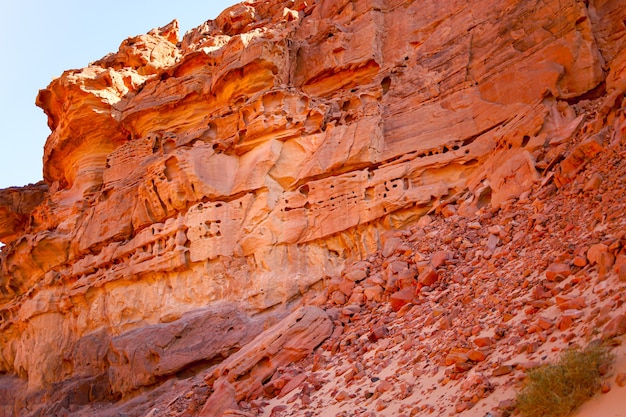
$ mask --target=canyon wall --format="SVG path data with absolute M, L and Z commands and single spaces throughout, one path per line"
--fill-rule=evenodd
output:
M 424 213 L 454 209 L 459 215 L 470 216 L 483 206 L 503 206 L 527 192 L 545 170 L 561 162 L 559 152 L 582 128 L 591 138 L 608 124 L 587 123 L 587 115 L 609 110 L 584 108 L 586 100 L 608 96 L 607 106 L 620 106 L 626 83 L 625 1 L 498 1 L 274 0 L 241 3 L 179 38 L 177 22 L 122 42 L 120 49 L 83 69 L 66 71 L 38 94 L 37 103 L 47 115 L 51 133 L 45 145 L 43 183 L 0 190 L 0 239 L 3 243 L 0 261 L 0 388 L 28 393 L 3 407 L 33 410 L 50 387 L 83 387 L 86 401 L 122 398 L 201 362 L 209 366 L 229 356 L 301 305 L 320 301 L 327 280 L 340 275 L 345 266 L 380 248 L 380 232 L 416 222 Z M 559 168 L 555 181 L 564 184 L 585 160 L 585 152 Z

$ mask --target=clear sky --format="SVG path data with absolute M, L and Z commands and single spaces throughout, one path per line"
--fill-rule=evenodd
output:
M 216 17 L 224 9 L 238 2 L 234 0 L 125 0 L 90 1 L 68 0 L 0 0 L 0 12 L 3 17 L 0 32 L 0 188 L 24 185 L 42 180 L 42 167 L 43 147 L 49 132 L 44 112 L 34 105 L 38 90 L 44 88 L 65 70 L 85 67 L 89 63 L 117 50 L 121 42 L 128 37 L 145 33 L 154 28 L 164 26 L 176 17 L 180 22 L 181 36 L 188 30 Z

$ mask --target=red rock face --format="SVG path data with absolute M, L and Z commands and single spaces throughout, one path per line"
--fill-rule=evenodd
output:
M 505 207 L 553 179 L 561 187 L 569 184 L 608 143 L 623 140 L 626 124 L 622 110 L 626 71 L 624 2 L 506 1 L 346 1 L 273 1 L 238 4 L 179 39 L 177 22 L 123 42 L 119 50 L 81 70 L 68 70 L 38 94 L 37 104 L 46 112 L 52 132 L 44 148 L 44 184 L 0 190 L 0 239 L 6 244 L 0 256 L 0 372 L 19 375 L 33 392 L 78 379 L 85 380 L 83 401 L 123 397 L 214 358 L 240 348 L 264 330 L 252 317 L 259 313 L 268 324 L 286 317 L 296 299 L 318 302 L 314 294 L 337 283 L 336 302 L 382 301 L 387 288 L 405 289 L 393 299 L 398 310 L 440 280 L 437 268 L 446 268 L 447 255 L 391 265 L 377 278 L 369 276 L 367 287 L 358 283 L 370 273 L 356 267 L 342 279 L 343 268 L 377 250 L 402 251 L 401 239 L 386 239 L 384 230 L 412 225 L 425 214 L 472 217 L 479 209 Z M 193 346 L 204 337 L 195 327 L 204 308 L 220 302 L 238 308 L 237 336 L 210 350 L 177 350 L 175 339 Z M 494 228 L 483 253 L 488 259 L 509 236 Z M 611 272 L 614 259 L 589 260 Z M 567 277 L 568 265 L 545 275 Z M 241 390 L 229 380 L 220 389 L 227 392 Z M 68 357 L 68 351 L 84 358 L 89 367 Z M 307 342 L 310 350 L 325 337 Z M 215 319 L 216 329 L 228 321 Z
M 29 226 L 30 218 L 30 214 L 44 199 L 48 190 L 48 186 L 42 182 L 34 185 L 30 185 L 23 187 L 14 187 L 2 190 L 0 193 L 0 237 L 3 243 L 7 244 L 22 236 Z

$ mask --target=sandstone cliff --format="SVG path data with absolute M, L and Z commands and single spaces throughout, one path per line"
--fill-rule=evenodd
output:
M 86 403 L 126 400 L 184 377 L 208 371 L 207 386 L 216 391 L 225 390 L 238 401 L 256 394 L 279 367 L 308 354 L 334 331 L 328 315 L 309 304 L 345 303 L 352 291 L 334 291 L 331 284 L 352 264 L 383 248 L 385 230 L 411 227 L 426 213 L 471 218 L 482 211 L 506 207 L 551 182 L 564 188 L 605 145 L 625 140 L 623 99 L 626 88 L 626 1 L 497 1 L 289 0 L 270 0 L 237 4 L 179 39 L 177 22 L 124 41 L 118 50 L 83 69 L 66 71 L 38 94 L 37 103 L 47 115 L 51 132 L 44 149 L 44 183 L 33 186 L 0 190 L 0 238 L 2 242 L 0 284 L 0 390 L 15 393 L 0 402 L 6 415 L 45 415 L 79 410 Z M 371 301 L 384 302 L 394 291 L 382 284 L 369 292 Z M 249 363 L 235 355 L 252 343 L 261 354 Z M 277 328 L 301 342 L 297 347 L 271 337 Z M 418 268 L 407 263 L 403 279 L 417 280 Z M 366 267 L 351 278 L 357 283 L 371 272 Z M 311 335 L 297 329 L 302 320 L 311 327 Z M 138 406 L 131 415 L 143 415 L 149 411 Z

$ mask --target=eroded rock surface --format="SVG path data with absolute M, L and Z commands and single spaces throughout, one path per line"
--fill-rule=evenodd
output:
M 199 415 L 205 417 L 219 417 L 228 409 L 238 409 L 238 402 L 245 399 L 254 398 L 263 392 L 263 383 L 270 379 L 278 369 L 305 358 L 312 353 L 314 349 L 327 339 L 333 332 L 333 323 L 326 313 L 318 307 L 309 306 L 299 309 L 284 319 L 280 323 L 258 336 L 246 346 L 232 355 L 216 368 L 206 379 L 214 389 Z
M 55 387 L 78 383 L 84 396 L 57 398 L 58 410 L 91 401 L 124 398 L 132 391 L 166 383 L 186 369 L 226 357 L 262 331 L 254 314 L 269 322 L 282 319 L 304 295 L 305 302 L 320 302 L 314 294 L 329 294 L 339 305 L 353 299 L 383 300 L 389 279 L 408 285 L 435 285 L 440 278 L 435 269 L 415 283 L 416 266 L 397 263 L 373 285 L 356 291 L 342 279 L 343 268 L 386 246 L 391 253 L 402 242 L 386 239 L 385 230 L 424 223 L 424 214 L 473 217 L 479 209 L 505 207 L 552 180 L 560 187 L 568 186 L 609 143 L 620 142 L 626 128 L 623 111 L 626 65 L 625 1 L 560 2 L 556 1 L 497 2 L 344 0 L 271 1 L 241 3 L 179 38 L 177 22 L 124 41 L 118 51 L 80 70 L 67 71 L 40 92 L 36 103 L 46 112 L 52 132 L 44 148 L 44 184 L 0 190 L 0 240 L 5 243 L 0 256 L 0 373 L 20 376 L 2 384 L 24 384 L 30 393 L 44 393 Z M 230 322 L 239 337 L 207 344 L 202 327 L 228 332 Z M 14 409 L 35 410 L 46 394 L 23 394 L 15 402 Z M 204 314 L 219 303 L 236 304 L 236 310 L 214 321 Z M 393 299 L 398 310 L 411 301 L 411 289 Z M 485 250 L 493 253 L 504 238 L 493 232 Z M 356 268 L 351 283 L 364 278 Z
M 259 320 L 253 320 L 238 310 L 234 304 L 199 310 L 184 315 L 181 319 L 168 323 L 145 326 L 112 338 L 107 358 L 108 364 L 108 374 L 112 393 L 117 394 L 124 394 L 145 386 L 153 385 L 164 378 L 175 374 L 191 366 L 200 366 L 207 367 L 213 363 L 219 363 L 233 353 L 238 351 L 262 330 L 263 323 Z

